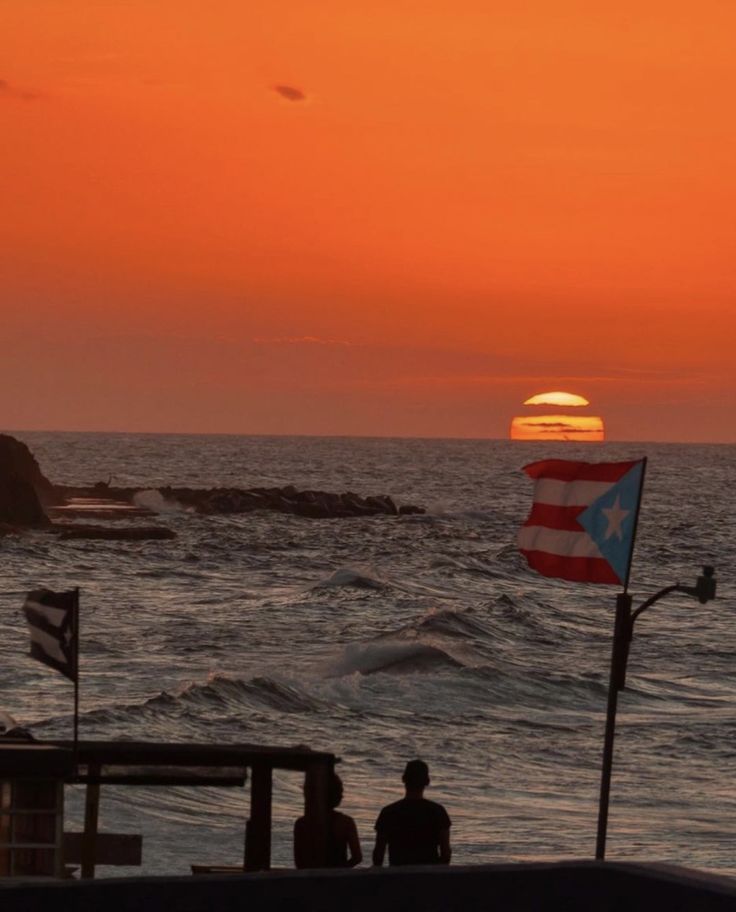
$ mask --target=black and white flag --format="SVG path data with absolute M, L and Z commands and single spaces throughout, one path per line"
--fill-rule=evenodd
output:
M 24 613 L 30 629 L 30 656 L 64 674 L 69 679 L 76 682 L 78 673 L 77 613 L 78 609 L 78 595 L 76 591 L 58 593 L 45 589 L 29 592 L 23 607 Z

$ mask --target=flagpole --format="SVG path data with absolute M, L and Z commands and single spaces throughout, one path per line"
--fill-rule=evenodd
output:
M 644 481 L 647 467 L 648 457 L 644 456 L 641 461 L 642 463 L 642 468 L 633 529 L 632 534 L 632 539 L 626 576 L 624 584 L 624 594 L 628 594 L 628 589 L 633 555 L 636 539 L 643 492 Z
M 79 631 L 80 623 L 79 619 L 80 611 L 80 591 L 78 586 L 74 591 L 75 595 L 74 602 L 74 668 L 75 672 L 74 679 L 74 743 L 73 747 L 75 768 L 77 764 L 78 744 L 79 714 Z
M 605 860 L 605 854 L 616 721 L 618 692 L 625 687 L 626 670 L 629 650 L 633 629 L 633 623 L 631 611 L 632 597 L 628 592 L 632 560 L 638 525 L 647 460 L 647 456 L 642 459 L 642 468 L 629 557 L 623 591 L 616 597 L 616 610 L 611 657 L 606 723 L 600 785 L 598 822 L 595 860 Z
M 614 744 L 618 691 L 625 685 L 625 675 L 631 631 L 631 611 L 632 597 L 626 591 L 617 596 L 609 682 L 607 712 L 600 786 L 598 825 L 595 860 L 605 860 L 605 853 Z

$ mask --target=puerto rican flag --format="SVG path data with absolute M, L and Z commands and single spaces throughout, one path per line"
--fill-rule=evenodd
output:
M 531 568 L 544 575 L 572 581 L 627 585 L 646 460 L 610 463 L 595 463 L 550 459 L 533 463 L 524 467 L 524 472 L 535 481 L 533 506 L 519 534 L 518 543 Z
M 78 678 L 78 592 L 74 590 L 65 592 L 54 592 L 47 589 L 41 589 L 30 592 L 26 598 L 23 608 L 30 632 L 30 656 L 58 671 L 71 680 L 76 682 Z

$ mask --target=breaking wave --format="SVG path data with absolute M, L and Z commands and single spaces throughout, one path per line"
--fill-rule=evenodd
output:
M 365 571 L 347 568 L 341 568 L 333 573 L 329 578 L 316 584 L 311 588 L 318 589 L 349 587 L 353 587 L 365 589 L 374 589 L 379 590 L 389 586 L 386 581 Z
M 265 677 L 255 677 L 245 681 L 218 674 L 216 674 L 205 684 L 191 683 L 178 693 L 174 695 L 164 692 L 147 700 L 144 706 L 152 706 L 168 704 L 174 702 L 203 707 L 208 707 L 216 703 L 222 707 L 245 703 L 260 705 L 282 712 L 314 712 L 322 708 L 319 703 L 290 685 Z
M 137 492 L 133 497 L 133 501 L 135 505 L 152 511 L 158 514 L 175 513 L 187 512 L 187 508 L 177 501 L 167 500 L 163 496 L 158 489 L 150 489 Z
M 439 670 L 463 667 L 463 663 L 441 648 L 419 642 L 397 642 L 385 641 L 347 646 L 343 656 L 330 668 L 329 676 L 339 677 L 353 674 L 370 675 L 381 673 L 396 674 L 406 674 L 429 673 Z

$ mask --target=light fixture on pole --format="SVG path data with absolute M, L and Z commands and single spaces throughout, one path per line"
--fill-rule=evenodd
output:
M 618 691 L 625 687 L 629 647 L 633 634 L 634 623 L 641 614 L 666 595 L 675 592 L 685 593 L 698 599 L 702 605 L 716 597 L 716 582 L 713 566 L 704 566 L 702 574 L 698 577 L 695 586 L 686 586 L 678 583 L 665 587 L 644 602 L 632 612 L 632 596 L 626 592 L 619 594 L 617 600 L 610 674 L 606 727 L 601 777 L 598 825 L 596 848 L 596 860 L 604 860 L 605 853 L 616 716 Z

